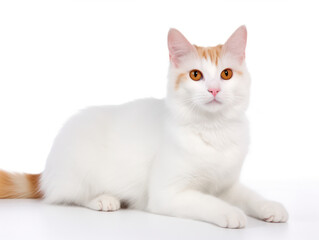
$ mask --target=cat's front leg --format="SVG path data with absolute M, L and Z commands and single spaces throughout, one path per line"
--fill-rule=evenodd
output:
M 218 197 L 242 209 L 247 215 L 269 222 L 286 222 L 288 219 L 288 214 L 286 210 L 283 205 L 279 203 L 274 201 L 270 201 L 264 198 L 252 190 L 246 187 L 241 184 L 237 183 Z
M 194 190 L 184 190 L 184 191 L 172 194 L 170 193 L 165 194 L 164 192 L 157 194 L 153 195 L 149 200 L 148 209 L 151 212 L 163 215 L 178 217 L 188 218 L 203 221 L 209 222 L 217 225 L 221 227 L 230 228 L 241 228 L 245 227 L 246 221 L 246 217 L 244 213 L 238 208 L 230 205 L 222 200 L 210 195 L 205 194 L 201 192 Z

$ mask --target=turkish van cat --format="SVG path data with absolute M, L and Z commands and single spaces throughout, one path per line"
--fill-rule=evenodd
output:
M 201 47 L 191 44 L 177 29 L 171 29 L 168 34 L 169 63 L 167 95 L 165 99 L 142 99 L 116 106 L 91 107 L 82 111 L 69 119 L 56 138 L 48 157 L 45 169 L 41 174 L 15 174 L 0 171 L 0 198 L 43 198 L 45 202 L 57 204 L 74 204 L 100 211 L 114 211 L 125 205 L 130 208 L 143 210 L 158 214 L 194 219 L 211 223 L 226 228 L 245 228 L 247 215 L 269 222 L 287 222 L 288 214 L 284 207 L 279 203 L 265 199 L 239 182 L 240 171 L 248 149 L 249 141 L 248 123 L 245 114 L 249 101 L 250 78 L 245 62 L 245 52 L 247 37 L 246 26 L 240 26 L 224 44 L 213 47 Z

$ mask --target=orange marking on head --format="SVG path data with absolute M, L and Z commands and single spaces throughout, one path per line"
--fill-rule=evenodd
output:
M 236 71 L 237 74 L 242 75 L 244 73 L 241 71 Z
M 183 73 L 179 74 L 176 80 L 175 85 L 175 90 L 177 90 L 178 89 L 180 84 L 183 79 L 185 79 L 186 75 L 186 73 Z
M 214 47 L 202 47 L 194 45 L 194 46 L 196 49 L 199 56 L 199 57 L 204 58 L 207 60 L 209 58 L 213 64 L 214 63 L 216 66 L 218 63 L 218 61 L 220 57 L 222 48 L 222 45 L 218 45 Z

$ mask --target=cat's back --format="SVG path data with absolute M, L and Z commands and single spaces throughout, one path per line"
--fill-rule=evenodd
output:
M 128 147 L 134 145 L 134 143 L 148 144 L 155 143 L 161 132 L 163 121 L 165 115 L 165 108 L 164 101 L 162 100 L 151 98 L 146 99 L 142 99 L 120 105 L 99 107 L 93 107 L 84 111 L 89 117 L 93 117 L 92 121 L 92 125 L 98 123 L 100 133 L 103 134 L 103 138 L 110 144 L 114 142 L 124 147 Z
M 96 151 L 100 157 L 101 153 L 117 155 L 116 157 L 124 152 L 136 155 L 143 154 L 147 151 L 153 151 L 157 146 L 162 130 L 162 123 L 165 116 L 165 104 L 164 100 L 150 98 L 146 99 L 142 99 L 119 105 L 99 106 L 90 107 L 83 110 L 69 119 L 56 138 L 51 152 L 58 153 L 62 150 L 65 155 L 65 146 L 69 146 L 69 149 L 76 152 L 74 149 L 82 153 L 86 150 L 90 151 L 90 147 Z
M 149 130 L 156 131 L 162 123 L 162 119 L 165 114 L 165 105 L 163 100 L 151 98 L 142 99 L 118 105 L 96 106 L 85 108 L 69 119 L 63 128 L 60 134 L 72 132 L 72 139 L 76 133 L 83 134 L 83 133 L 87 136 L 96 136 L 111 138 L 121 135 L 129 137 L 133 137 L 133 133 L 138 131 L 139 133 L 148 132 Z M 116 135 L 111 135 L 113 131 Z

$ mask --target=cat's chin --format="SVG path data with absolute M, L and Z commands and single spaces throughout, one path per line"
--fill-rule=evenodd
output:
M 202 105 L 201 107 L 205 112 L 214 113 L 221 111 L 223 107 L 223 103 L 221 101 L 214 99 Z

